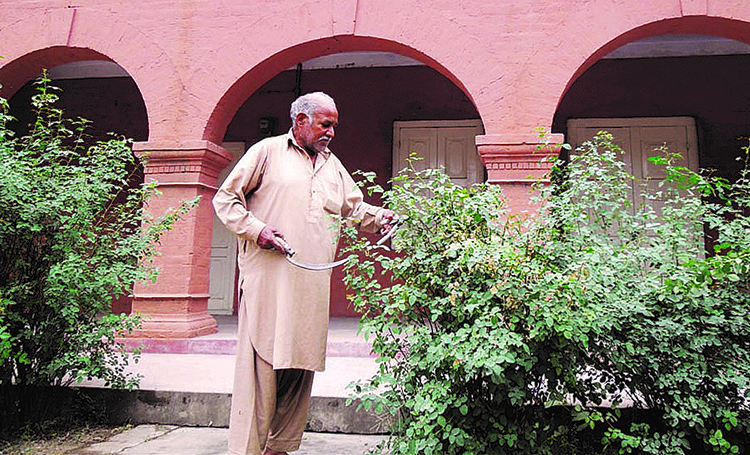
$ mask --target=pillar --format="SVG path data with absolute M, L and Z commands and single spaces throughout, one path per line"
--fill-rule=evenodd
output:
M 477 150 L 484 165 L 487 170 L 488 183 L 500 185 L 506 197 L 509 210 L 515 214 L 531 213 L 537 209 L 531 201 L 533 194 L 532 184 L 539 181 L 547 181 L 547 175 L 560 152 L 563 135 L 559 134 L 552 134 L 547 136 L 548 143 L 542 141 L 538 135 L 519 136 L 501 135 L 481 135 L 476 137 Z
M 139 156 L 146 160 L 144 166 L 145 182 L 157 180 L 160 193 L 149 200 L 148 209 L 153 216 L 158 216 L 171 207 L 175 207 L 183 200 L 190 200 L 197 196 L 201 197 L 199 204 L 174 225 L 173 229 L 162 236 L 159 248 L 160 255 L 154 259 L 160 273 L 155 283 L 139 283 L 135 284 L 132 311 L 144 315 L 142 328 L 130 336 L 154 338 L 185 338 L 217 332 L 217 322 L 208 312 L 211 239 L 213 212 L 211 201 L 217 189 L 216 185 L 219 172 L 231 162 L 232 155 L 220 146 L 204 140 L 177 143 L 135 142 L 134 149 Z

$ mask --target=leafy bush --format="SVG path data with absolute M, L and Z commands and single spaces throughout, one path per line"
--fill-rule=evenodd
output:
M 64 386 L 85 378 L 100 378 L 113 387 L 134 387 L 138 379 L 124 372 L 129 356 L 114 339 L 117 335 L 131 330 L 139 324 L 138 317 L 111 314 L 112 299 L 129 292 L 136 280 L 155 279 L 157 271 L 147 261 L 154 256 L 159 236 L 195 202 L 186 203 L 158 220 L 151 220 L 142 207 L 155 190 L 154 184 L 139 185 L 138 164 L 127 139 L 117 138 L 87 146 L 86 131 L 90 123 L 84 119 L 68 120 L 54 104 L 58 97 L 45 76 L 38 81 L 38 90 L 32 102 L 37 117 L 27 136 L 17 137 L 5 126 L 10 119 L 7 102 L 0 99 L 0 416 L 2 433 L 43 415 L 47 398 L 44 391 L 47 386 Z
M 354 307 L 363 314 L 360 326 L 379 357 L 379 371 L 372 379 L 354 385 L 355 393 L 368 406 L 387 409 L 396 415 L 391 437 L 382 448 L 393 454 L 474 454 L 747 453 L 750 427 L 747 398 L 750 375 L 750 220 L 743 208 L 750 207 L 750 175 L 746 170 L 734 184 L 674 165 L 674 155 L 667 153 L 653 160 L 666 171 L 666 183 L 632 204 L 632 185 L 643 185 L 626 172 L 610 135 L 601 133 L 552 170 L 550 185 L 539 185 L 539 213 L 524 219 L 507 213 L 499 188 L 487 185 L 465 188 L 453 185 L 443 173 L 433 170 L 402 173 L 383 197 L 389 207 L 408 218 L 392 242 L 397 255 L 386 255 L 365 241 L 353 241 L 352 250 L 365 250 L 365 261 L 349 263 L 346 280 Z M 705 254 L 704 226 L 715 251 Z M 373 277 L 383 273 L 388 283 L 382 285 Z

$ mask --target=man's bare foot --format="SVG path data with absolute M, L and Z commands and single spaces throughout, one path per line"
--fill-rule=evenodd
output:
M 288 455 L 288 453 L 286 452 L 280 452 L 269 448 L 265 448 L 263 455 Z

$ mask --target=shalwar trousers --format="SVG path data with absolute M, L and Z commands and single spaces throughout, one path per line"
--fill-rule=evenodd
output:
M 235 363 L 235 374 L 230 419 L 228 451 L 233 454 L 252 455 L 260 455 L 266 447 L 281 452 L 295 451 L 299 448 L 305 427 L 309 408 L 314 372 L 305 370 L 292 369 L 274 370 L 273 366 L 259 357 L 252 344 L 241 320 L 238 335 L 239 340 Z

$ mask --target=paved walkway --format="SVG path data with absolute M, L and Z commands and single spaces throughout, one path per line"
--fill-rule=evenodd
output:
M 237 318 L 230 316 L 217 316 L 219 333 L 188 339 L 169 340 L 155 339 L 130 339 L 126 343 L 131 349 L 141 344 L 145 349 L 139 362 L 128 366 L 125 371 L 141 375 L 140 390 L 169 391 L 231 393 L 233 378 L 237 331 Z M 370 355 L 370 346 L 357 332 L 357 319 L 352 318 L 331 319 L 329 326 L 326 372 L 316 374 L 313 389 L 313 396 L 330 397 L 349 397 L 348 384 L 354 381 L 371 377 L 377 370 L 375 358 Z M 103 387 L 103 380 L 88 380 L 79 385 L 86 387 Z
M 183 427 L 150 424 L 141 425 L 115 436 L 108 441 L 95 444 L 75 453 L 75 455 L 225 455 L 228 432 L 227 428 Z M 384 439 L 384 436 L 319 433 L 305 433 L 300 449 L 294 455 L 354 455 L 363 454 Z

